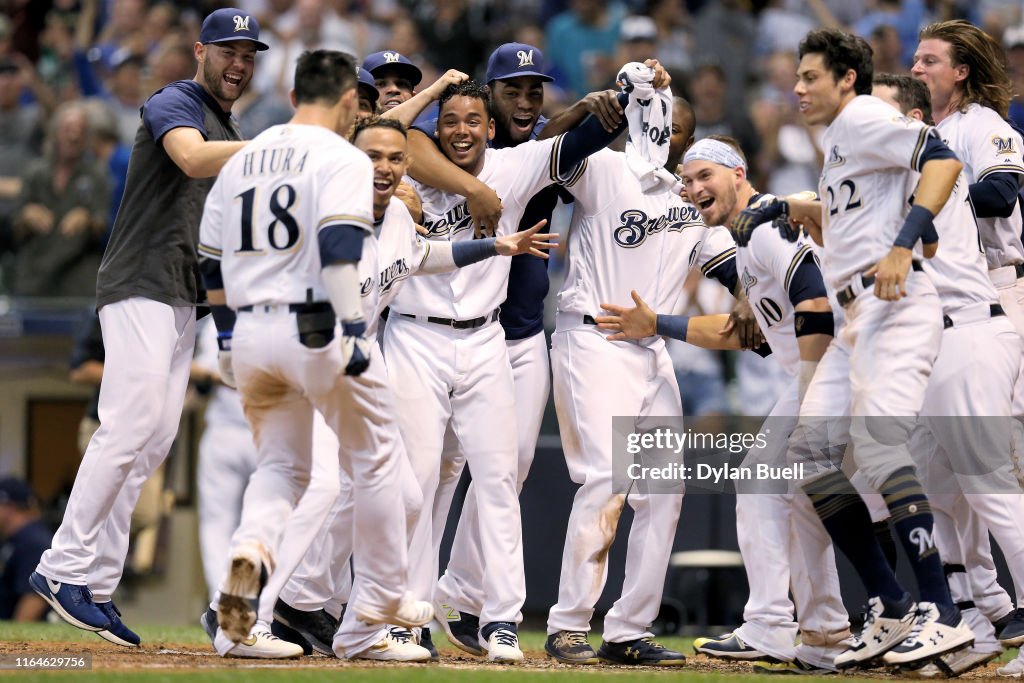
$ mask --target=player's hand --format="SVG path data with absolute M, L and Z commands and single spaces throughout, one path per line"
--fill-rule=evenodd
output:
M 652 82 L 653 87 L 658 90 L 667 87 L 671 84 L 671 77 L 658 60 L 653 58 L 644 61 L 645 66 L 653 69 L 655 73 Z
M 538 233 L 547 224 L 547 220 L 543 219 L 527 230 L 521 231 L 497 238 L 495 245 L 498 254 L 502 256 L 513 256 L 523 254 L 530 254 L 545 259 L 550 258 L 545 251 L 559 246 L 557 240 L 560 235 L 549 233 Z
M 410 185 L 404 181 L 399 183 L 395 191 L 394 196 L 404 203 L 413 219 L 416 224 L 421 224 L 423 219 L 422 204 L 421 199 L 415 189 Z
M 632 308 L 602 303 L 600 307 L 612 315 L 594 317 L 599 329 L 617 332 L 607 337 L 607 341 L 636 340 L 647 338 L 656 334 L 657 318 L 656 314 L 642 299 L 636 290 L 631 290 L 631 296 L 636 306 Z
M 906 282 L 912 263 L 912 251 L 903 247 L 893 246 L 887 255 L 873 267 L 863 274 L 868 277 L 875 276 L 874 291 L 875 296 L 886 301 L 896 301 L 907 295 Z
M 502 215 L 503 206 L 500 198 L 494 190 L 483 183 L 479 183 L 478 189 L 467 197 L 467 206 L 474 223 L 474 234 L 476 238 L 493 236 Z
M 231 350 L 227 349 L 218 351 L 218 371 L 221 383 L 233 389 L 237 388 L 237 384 L 234 376 Z
M 730 231 L 738 246 L 745 247 L 749 244 L 753 231 L 763 223 L 772 222 L 786 215 L 788 210 L 787 201 L 774 198 L 743 210 L 730 226 Z
M 66 214 L 59 224 L 58 229 L 61 235 L 67 237 L 72 237 L 82 233 L 88 229 L 90 222 L 90 213 L 85 207 L 76 207 Z
M 718 333 L 726 337 L 731 334 L 736 334 L 743 349 L 753 349 L 764 343 L 764 337 L 759 327 L 750 302 L 745 296 L 741 296 L 737 301 L 725 326 Z
M 417 223 L 414 226 L 417 233 L 422 236 L 426 236 L 430 234 L 426 227 L 425 227 Z
M 587 112 L 595 117 L 607 131 L 611 132 L 619 126 L 624 116 L 624 111 L 617 97 L 617 91 L 613 90 L 593 91 L 582 98 L 583 105 Z
M 469 75 L 458 70 L 454 69 L 450 69 L 424 90 L 430 94 L 432 100 L 437 100 L 449 85 L 459 84 L 469 79 Z
M 342 328 L 341 345 L 342 361 L 345 365 L 345 376 L 360 376 L 370 365 L 370 341 L 365 338 L 366 324 L 364 318 L 360 317 L 355 319 L 343 320 L 341 324 Z

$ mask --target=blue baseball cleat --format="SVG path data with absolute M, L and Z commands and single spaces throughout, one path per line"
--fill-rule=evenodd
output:
M 110 619 L 92 600 L 91 593 L 87 587 L 57 582 L 36 572 L 32 572 L 29 579 L 30 587 L 44 599 L 62 619 L 71 625 L 81 629 L 97 632 L 109 629 L 111 625 Z
M 111 626 L 107 629 L 98 631 L 97 634 L 102 638 L 112 643 L 126 647 L 138 647 L 141 641 L 140 637 L 126 626 L 120 619 L 120 613 L 112 601 L 101 603 L 94 603 L 108 618 Z

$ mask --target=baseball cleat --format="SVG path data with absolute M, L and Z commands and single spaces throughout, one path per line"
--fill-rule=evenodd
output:
M 263 561 L 263 554 L 255 544 L 245 544 L 234 551 L 231 560 L 230 570 L 221 589 L 217 609 L 219 626 L 233 643 L 239 643 L 249 638 L 249 634 L 256 623 L 259 596 L 267 577 Z
M 226 635 L 223 629 L 218 629 L 214 639 L 214 648 L 220 656 L 234 658 L 275 659 L 291 659 L 303 656 L 304 652 L 301 646 L 281 639 L 274 635 L 265 623 L 257 622 L 246 637 L 241 642 L 235 643 Z
M 200 616 L 200 623 L 213 645 L 218 627 L 217 620 L 217 615 L 216 611 L 208 607 L 206 611 Z
M 920 602 L 917 606 L 917 614 L 912 631 L 904 641 L 884 654 L 883 661 L 886 666 L 912 666 L 973 645 L 974 641 L 974 633 L 962 618 L 957 614 L 958 623 L 953 627 L 939 621 L 940 616 L 938 608 L 934 603 Z
M 792 661 L 787 662 L 779 661 L 755 661 L 753 665 L 754 672 L 760 674 L 785 675 L 833 675 L 837 673 L 835 670 L 815 666 L 797 658 Z
M 519 646 L 517 631 L 515 625 L 509 622 L 493 622 L 482 629 L 479 638 L 480 647 L 487 651 L 487 660 L 502 663 L 517 663 L 523 661 L 524 655 Z
M 1020 652 L 1016 658 L 996 670 L 997 675 L 1004 677 L 1021 678 L 1024 674 L 1024 652 Z
M 359 619 L 368 624 L 390 624 L 404 627 L 408 629 L 420 627 L 429 623 L 434 618 L 434 611 L 430 602 L 414 600 L 406 598 L 402 600 L 398 609 L 393 613 L 386 613 L 361 606 L 356 608 L 356 615 Z
M 452 645 L 470 654 L 477 656 L 483 656 L 487 653 L 480 648 L 478 640 L 479 630 L 479 620 L 477 616 L 466 612 L 461 612 L 445 602 L 439 601 L 435 603 L 435 618 L 444 631 L 447 638 Z
M 695 652 L 719 659 L 749 661 L 778 661 L 773 657 L 747 644 L 735 633 L 731 633 L 718 638 L 699 638 L 694 641 L 694 648 Z
M 686 657 L 681 653 L 667 648 L 650 638 L 644 638 L 620 643 L 603 641 L 597 653 L 599 660 L 604 663 L 613 664 L 650 666 L 680 666 L 685 665 Z
M 440 657 L 439 653 L 432 641 L 431 631 L 429 627 L 421 627 L 419 634 L 415 639 L 418 644 L 429 652 L 430 652 L 432 661 L 438 661 Z
M 121 614 L 112 601 L 101 603 L 95 603 L 98 608 L 107 616 L 110 622 L 110 628 L 97 631 L 97 635 L 106 640 L 112 643 L 126 647 L 138 647 L 141 641 L 140 637 L 125 625 L 120 618 Z
M 1000 643 L 1005 647 L 1021 647 L 1024 643 L 1024 608 L 1017 608 L 1007 616 L 1008 618 L 1001 619 L 997 630 Z
M 900 673 L 906 676 L 914 678 L 952 678 L 984 665 L 997 658 L 1002 652 L 979 652 L 970 647 L 946 654 L 916 669 L 900 669 Z
M 279 598 L 275 604 L 274 615 L 274 620 L 296 632 L 316 651 L 330 657 L 334 656 L 332 644 L 335 633 L 338 629 L 339 623 L 323 609 L 312 611 L 305 611 L 292 607 Z
M 30 587 L 45 600 L 62 619 L 71 625 L 81 629 L 96 632 L 110 628 L 110 621 L 106 614 L 93 602 L 91 593 L 87 587 L 58 582 L 34 571 L 29 578 Z
M 283 641 L 295 644 L 302 648 L 304 656 L 311 656 L 314 652 L 313 647 L 305 637 L 297 631 L 275 619 L 270 622 L 270 628 L 271 634 Z M 333 656 L 333 651 L 330 656 Z
M 869 606 L 864 625 L 860 633 L 852 639 L 852 644 L 848 649 L 836 656 L 834 664 L 839 670 L 869 666 L 874 660 L 901 643 L 912 633 L 917 616 L 916 605 L 912 602 L 908 594 L 904 594 L 903 600 L 891 604 L 879 597 L 869 598 Z
M 425 648 L 415 643 L 411 632 L 405 628 L 397 627 L 389 627 L 384 638 L 366 650 L 352 658 L 382 661 L 429 661 L 431 657 L 430 652 Z
M 547 654 L 559 662 L 569 664 L 595 664 L 599 662 L 596 653 L 588 641 L 587 632 L 567 631 L 562 630 L 549 635 L 545 643 L 545 650 Z

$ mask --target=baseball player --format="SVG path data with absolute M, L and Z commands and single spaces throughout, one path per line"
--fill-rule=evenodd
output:
M 379 98 L 379 92 L 376 87 L 372 74 L 364 68 L 359 67 L 357 91 L 359 99 L 359 119 L 371 116 L 376 113 L 377 105 Z
M 493 239 L 456 242 L 428 242 L 418 237 L 408 212 L 402 203 L 393 196 L 404 173 L 408 159 L 405 128 L 393 120 L 368 120 L 356 126 L 353 143 L 369 156 L 374 165 L 374 201 L 375 237 L 367 240 L 360 266 L 361 291 L 365 316 L 370 321 L 378 320 L 381 312 L 400 290 L 410 275 L 443 273 L 470 264 L 474 258 L 527 253 L 543 257 L 541 250 L 550 247 L 558 235 L 537 235 L 543 224 L 534 225 L 532 229 Z M 346 611 L 340 632 L 334 639 L 334 650 L 341 656 L 375 659 L 429 659 L 431 654 L 424 648 L 402 640 L 396 629 L 388 629 L 382 638 L 381 629 L 358 623 L 351 611 Z M 314 556 L 310 555 L 288 585 L 289 596 L 297 598 L 304 592 L 301 584 L 308 578 L 318 585 L 326 583 L 320 576 L 327 572 L 339 584 L 352 548 L 351 503 L 344 495 L 333 511 L 334 516 L 321 535 L 333 552 L 331 571 L 324 572 Z M 396 424 L 389 414 L 379 417 L 379 444 L 390 444 L 405 459 L 405 451 Z M 414 521 L 421 499 L 410 470 L 408 480 L 416 490 L 413 503 L 406 504 Z M 356 392 L 369 391 L 364 375 L 354 381 Z M 350 437 L 342 438 L 341 450 L 357 446 Z M 385 385 L 375 393 L 388 395 L 387 405 L 391 405 L 390 393 Z M 371 369 L 379 365 L 378 373 L 383 375 L 383 365 L 375 359 Z M 368 328 L 369 334 L 377 333 L 375 321 Z M 493 245 L 492 251 L 481 251 L 480 246 Z M 303 594 L 303 603 L 310 604 Z
M 379 105 L 382 111 L 387 111 L 408 100 L 413 96 L 416 87 L 422 79 L 422 72 L 413 62 L 403 55 L 393 50 L 385 50 L 366 55 L 361 68 L 371 74 L 379 94 Z
M 497 322 L 498 307 L 505 297 L 509 263 L 493 261 L 451 274 L 412 279 L 393 302 L 383 342 L 389 375 L 398 400 L 399 423 L 426 500 L 432 502 L 439 475 L 444 434 L 450 425 L 481 489 L 488 492 L 487 500 L 477 499 L 484 572 L 479 644 L 492 660 L 521 661 L 516 625 L 524 595 L 518 497 L 514 390 L 503 331 Z M 527 202 L 537 191 L 555 181 L 573 182 L 580 162 L 613 138 L 595 119 L 562 136 L 498 150 L 485 147 L 495 128 L 487 106 L 489 92 L 474 82 L 449 87 L 440 100 L 438 132 L 441 149 L 451 161 L 498 192 L 506 202 L 497 234 L 516 232 Z M 471 218 L 464 197 L 419 185 L 428 240 L 455 241 L 470 239 Z M 437 574 L 434 561 L 432 514 L 423 511 L 412 552 L 417 566 L 413 590 L 418 595 L 431 596 Z M 433 350 L 440 348 L 451 350 L 440 357 Z
M 834 659 L 838 669 L 862 665 L 883 656 L 885 664 L 905 666 L 969 646 L 975 638 L 950 598 L 940 559 L 931 537 L 932 514 L 906 445 L 913 423 L 920 410 L 941 337 L 942 308 L 933 284 L 922 272 L 917 241 L 925 242 L 925 253 L 933 256 L 938 240 L 932 220 L 947 202 L 962 166 L 929 126 L 906 118 L 870 95 L 872 68 L 870 47 L 860 38 L 832 29 L 810 31 L 801 43 L 796 95 L 808 124 L 827 124 L 823 141 L 827 156 L 819 184 L 820 208 L 807 201 L 795 214 L 824 247 L 823 272 L 848 320 L 819 363 L 800 408 L 800 420 L 790 440 L 790 457 L 807 465 L 803 486 L 833 541 L 853 563 L 870 596 L 870 610 L 862 632 L 851 647 Z M 884 497 L 896 535 L 910 558 L 922 599 L 916 605 L 896 579 L 873 532 L 867 508 L 842 471 L 814 459 L 829 452 L 829 429 L 846 432 L 841 419 L 820 417 L 844 415 L 846 395 L 850 396 L 849 435 L 859 473 Z
M 1004 68 L 1005 58 L 1002 48 L 991 36 L 967 22 L 949 21 L 929 25 L 922 30 L 911 73 L 928 85 L 937 129 L 964 164 L 971 199 L 977 218 L 990 276 L 1000 294 L 1000 304 L 1018 332 L 1024 335 L 1024 247 L 1021 242 L 1022 218 L 1017 195 L 1024 169 L 1021 137 L 1006 121 L 1012 86 Z M 968 509 L 962 528 L 965 558 L 978 607 L 999 626 L 1002 643 L 1018 646 L 1024 643 L 1024 610 L 1014 610 L 1009 597 L 998 585 L 987 532 Z M 1024 414 L 1024 388 L 1019 380 L 1015 394 L 1014 415 Z M 1015 578 L 1015 590 L 1019 600 L 1024 588 Z
M 696 651 L 714 657 L 745 660 L 784 660 L 796 671 L 836 671 L 832 661 L 849 635 L 849 622 L 839 596 L 838 580 L 831 543 L 804 495 L 772 487 L 773 482 L 737 481 L 737 535 L 751 591 L 744 611 L 744 625 L 722 638 L 699 638 L 694 644 Z M 835 323 L 820 270 L 808 241 L 787 242 L 774 230 L 762 229 L 753 234 L 748 245 L 740 240 L 735 257 L 741 283 L 774 355 L 791 380 L 760 431 L 772 435 L 768 447 L 751 449 L 742 465 L 753 468 L 760 462 L 776 467 L 785 466 L 787 442 L 799 412 L 799 402 L 834 331 Z M 699 141 L 686 151 L 681 175 L 689 197 L 696 205 L 706 225 L 732 225 L 744 208 L 772 197 L 758 193 L 746 178 L 746 162 L 735 139 L 713 136 Z M 659 318 L 659 329 L 668 332 L 684 327 L 687 322 Z M 793 601 L 800 619 L 800 650 L 793 649 L 798 627 L 793 618 Z M 788 600 L 791 585 L 795 600 Z
M 569 189 L 575 200 L 567 252 L 568 272 L 558 298 L 558 314 L 551 352 L 554 395 L 565 456 L 571 478 L 581 486 L 574 498 L 563 551 L 558 602 L 549 610 L 546 652 L 559 661 L 583 664 L 597 662 L 640 665 L 679 665 L 685 656 L 653 641 L 648 628 L 658 613 L 669 555 L 681 505 L 682 493 L 612 493 L 611 417 L 681 415 L 680 396 L 670 358 L 660 337 L 640 343 L 610 342 L 594 322 L 602 303 L 627 302 L 631 289 L 660 309 L 675 306 L 690 268 L 700 267 L 705 275 L 721 280 L 730 292 L 735 290 L 734 246 L 726 231 L 707 230 L 694 207 L 684 202 L 670 186 L 646 193 L 623 153 L 604 151 L 591 158 L 584 173 Z M 614 540 L 619 514 L 627 501 L 634 511 L 622 594 L 604 618 L 604 641 L 596 654 L 587 639 L 594 607 L 603 590 L 607 572 L 607 551 Z M 693 112 L 684 100 L 673 100 L 666 169 L 675 169 L 693 135 Z M 639 141 L 641 130 L 631 130 L 631 136 Z
M 195 305 L 199 298 L 195 244 L 203 201 L 221 167 L 243 144 L 229 112 L 252 78 L 256 51 L 268 48 L 259 39 L 259 22 L 242 10 L 227 8 L 214 11 L 204 20 L 194 52 L 199 66 L 193 80 L 172 82 L 150 97 L 142 109 L 142 120 L 134 144 L 125 193 L 97 279 L 97 303 L 107 355 L 99 402 L 101 424 L 83 458 L 63 521 L 29 582 L 66 622 L 124 646 L 137 646 L 141 639 L 123 623 L 111 597 L 120 579 L 127 550 L 130 518 L 143 483 L 163 461 L 176 434 L 194 349 Z
M 1002 310 L 997 293 L 987 275 L 987 268 L 965 190 L 966 183 L 960 182 L 936 222 L 944 248 L 924 265 L 943 303 L 944 323 L 943 341 L 925 397 L 921 422 L 915 429 L 911 449 L 935 512 L 934 539 L 944 562 L 952 597 L 958 602 L 976 637 L 974 646 L 945 656 L 922 673 L 951 671 L 959 674 L 988 662 L 1003 652 L 992 626 L 973 605 L 973 591 L 964 573 L 964 554 L 961 544 L 963 520 L 955 505 L 962 501 L 991 530 L 1004 552 L 1011 574 L 1018 583 L 1024 560 L 1024 537 L 1018 521 L 1024 517 L 1024 499 L 1020 495 L 1007 448 L 1013 389 L 1020 369 L 1022 342 Z M 912 118 L 930 123 L 931 113 L 927 86 L 909 76 L 881 75 L 875 78 L 873 94 Z
M 227 163 L 207 199 L 200 231 L 204 278 L 208 285 L 221 343 L 222 377 L 235 375 L 257 447 L 257 468 L 247 488 L 239 527 L 233 536 L 229 570 L 219 595 L 218 623 L 234 643 L 245 639 L 256 619 L 254 606 L 271 571 L 280 540 L 281 519 L 286 521 L 309 477 L 313 409 L 319 411 L 340 440 L 349 414 L 368 421 L 376 407 L 363 404 L 345 376 L 359 376 L 370 363 L 371 348 L 360 300 L 357 267 L 366 233 L 372 230 L 373 177 L 370 162 L 339 135 L 348 131 L 358 107 L 355 66 L 348 54 L 322 50 L 304 53 L 296 67 L 294 97 L 297 111 L 288 125 L 271 127 Z M 369 535 L 405 538 L 405 511 L 393 505 L 403 495 L 395 453 L 364 444 L 341 461 L 355 483 L 357 551 L 365 571 L 356 577 L 354 614 L 365 622 L 420 626 L 434 616 L 430 604 L 412 599 L 405 591 L 407 560 L 404 544 L 373 543 Z M 240 313 L 236 326 L 228 307 Z

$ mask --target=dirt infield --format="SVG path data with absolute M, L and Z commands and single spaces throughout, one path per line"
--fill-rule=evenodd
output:
M 750 664 L 716 660 L 700 655 L 689 655 L 685 666 L 659 668 L 598 665 L 586 667 L 558 664 L 538 650 L 526 650 L 526 662 L 514 667 L 493 664 L 452 649 L 444 649 L 439 663 L 419 664 L 361 661 L 353 662 L 320 656 L 304 657 L 297 660 L 264 660 L 220 658 L 207 646 L 192 643 L 150 642 L 135 651 L 102 642 L 20 641 L 0 642 L 0 655 L 62 656 L 71 657 L 92 654 L 92 670 L 136 671 L 226 669 L 355 669 L 359 670 L 436 667 L 464 670 L 493 670 L 497 668 L 542 671 L 602 672 L 621 671 L 669 674 L 673 672 L 743 675 L 753 673 Z M 998 677 L 994 672 L 998 664 L 994 664 L 962 676 L 962 680 L 1006 682 L 1010 679 Z M 894 679 L 879 671 L 858 673 L 856 677 Z

